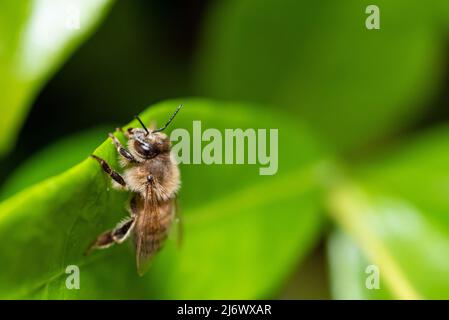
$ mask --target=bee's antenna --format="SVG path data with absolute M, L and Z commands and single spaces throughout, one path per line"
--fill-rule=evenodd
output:
M 149 133 L 149 132 L 147 128 L 140 118 L 138 118 L 140 117 L 136 115 L 135 117 L 140 123 L 143 128 L 146 132 L 148 135 Z
M 170 118 L 164 126 L 158 129 L 152 131 L 153 133 L 155 132 L 159 132 L 164 130 L 171 122 L 179 111 L 183 105 L 184 104 L 180 104 Z

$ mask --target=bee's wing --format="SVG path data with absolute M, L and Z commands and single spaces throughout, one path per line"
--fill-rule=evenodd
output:
M 154 194 L 152 191 L 150 186 L 147 186 L 147 190 L 145 198 L 143 200 L 143 209 L 139 214 L 136 222 L 135 229 L 136 262 L 138 274 L 142 276 L 148 269 L 151 263 L 151 259 L 157 250 L 155 239 L 154 236 L 159 228 L 159 209 Z
M 137 270 L 139 275 L 143 275 L 150 267 L 152 258 L 156 252 L 160 249 L 166 237 L 168 231 L 166 227 L 171 222 L 174 205 L 173 201 L 160 205 L 159 205 L 155 196 L 150 188 L 144 201 L 143 211 L 139 215 L 136 222 L 135 231 L 136 256 Z M 169 220 L 167 225 L 167 219 Z

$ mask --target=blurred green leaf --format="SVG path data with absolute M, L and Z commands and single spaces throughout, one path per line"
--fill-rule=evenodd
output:
M 184 243 L 179 250 L 171 240 L 156 258 L 148 274 L 143 278 L 137 277 L 131 244 L 118 246 L 83 257 L 84 250 L 99 233 L 112 226 L 126 214 L 124 207 L 129 196 L 110 188 L 110 181 L 94 160 L 88 159 L 62 174 L 32 186 L 0 204 L 0 234 L 4 244 L 0 252 L 2 271 L 0 275 L 0 297 L 7 298 L 229 298 L 254 298 L 271 297 L 317 239 L 324 218 L 320 211 L 322 193 L 319 183 L 328 163 L 323 148 L 302 124 L 272 113 L 260 113 L 255 106 L 190 99 L 169 129 L 180 127 L 192 131 L 192 120 L 201 120 L 203 128 L 279 128 L 279 172 L 273 176 L 260 176 L 257 165 L 181 165 L 182 187 L 180 194 L 180 206 L 184 222 Z M 145 122 L 155 118 L 159 123 L 164 122 L 180 101 L 169 101 L 151 108 L 142 115 Z M 71 264 L 79 265 L 81 270 L 81 290 L 66 290 L 64 269 Z M 106 141 L 94 152 L 118 167 L 116 152 L 110 141 Z
M 45 0 L 35 0 L 33 1 L 0 1 L 0 8 L 0 115 L 0 156 L 5 153 L 12 147 L 32 101 L 46 82 L 70 55 L 86 38 L 95 28 L 109 7 L 111 0 L 63 0 L 59 1 Z M 79 17 L 79 26 L 77 21 Z
M 290 276 L 281 292 L 275 299 L 288 300 L 327 300 L 331 299 L 331 293 L 328 272 L 328 263 L 325 250 L 320 244 L 298 265 L 294 274 Z
M 372 265 L 362 252 L 360 248 L 355 244 L 349 236 L 338 230 L 331 233 L 328 240 L 328 256 L 331 286 L 332 290 L 332 299 L 338 299 L 363 300 L 370 299 L 391 299 L 392 297 L 387 288 L 383 280 L 382 273 L 380 273 L 379 289 L 368 289 L 366 285 L 367 279 L 372 273 L 368 266 Z
M 270 0 L 266 1 L 250 0 L 227 0 L 218 2 L 211 12 L 204 26 L 203 42 L 198 56 L 197 83 L 200 94 L 217 98 L 267 103 L 290 110 L 311 123 L 331 141 L 343 148 L 355 147 L 382 137 L 405 126 L 419 118 L 429 98 L 437 90 L 442 71 L 441 64 L 447 38 L 442 33 L 442 22 L 447 23 L 440 11 L 442 2 L 434 2 L 424 5 L 419 0 L 380 0 L 375 3 L 380 9 L 380 30 L 366 30 L 365 19 L 369 16 L 364 11 L 371 1 L 326 1 Z
M 98 146 L 104 139 L 104 133 L 108 131 L 111 127 L 104 126 L 91 129 L 65 137 L 45 148 L 32 156 L 18 167 L 7 179 L 3 184 L 0 190 L 0 199 L 4 199 L 23 189 L 28 186 L 35 184 L 45 179 L 59 174 L 80 162 L 88 156 L 96 146 Z
M 444 299 L 449 297 L 449 218 L 449 172 L 447 168 L 449 161 L 449 128 L 445 127 L 424 135 L 383 159 L 378 159 L 360 171 L 356 185 L 340 185 L 331 197 L 330 207 L 334 218 L 352 238 L 370 262 L 380 267 L 380 275 L 394 298 L 415 298 Z M 359 275 L 364 272 L 364 268 L 358 270 Z M 344 259 L 342 255 L 332 260 Z M 358 285 L 363 286 L 364 281 Z

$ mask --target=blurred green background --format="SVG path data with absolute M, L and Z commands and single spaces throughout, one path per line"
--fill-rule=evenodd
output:
M 204 0 L 184 1 L 38 0 L 0 1 L 0 298 L 71 299 L 196 298 L 253 299 L 449 299 L 449 3 L 445 0 L 426 1 L 302 0 Z M 181 165 L 182 179 L 180 202 L 186 236 L 180 249 L 170 239 L 146 277 L 136 276 L 132 245 L 121 245 L 85 258 L 81 253 L 98 233 L 114 225 L 125 213 L 127 195 L 111 190 L 108 179 L 87 156 L 94 151 L 117 167 L 115 151 L 105 135 L 142 112 L 142 119 L 163 121 L 186 96 L 185 106 L 170 129 L 181 127 L 191 130 L 192 120 L 202 120 L 204 128 L 279 128 L 279 172 L 274 176 L 259 176 L 256 166 Z M 65 268 L 72 263 L 81 266 L 81 290 L 67 290 Z M 365 8 L 372 3 L 380 8 L 380 30 L 367 30 Z M 380 288 L 369 289 L 367 266 L 378 266 Z

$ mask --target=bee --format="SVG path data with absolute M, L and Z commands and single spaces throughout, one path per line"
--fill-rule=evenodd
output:
M 91 155 L 100 165 L 103 170 L 112 178 L 113 184 L 121 189 L 132 192 L 129 208 L 130 215 L 118 223 L 113 229 L 100 234 L 89 248 L 87 254 L 95 249 L 104 249 L 116 244 L 121 244 L 133 234 L 136 253 L 137 274 L 142 275 L 148 270 L 151 259 L 162 247 L 171 226 L 176 217 L 176 199 L 180 184 L 180 174 L 179 169 L 171 153 L 171 143 L 167 135 L 162 132 L 172 121 L 182 106 L 181 104 L 163 127 L 154 130 L 147 128 L 140 118 L 135 116 L 143 128 L 130 128 L 125 131 L 120 129 L 128 140 L 126 149 L 112 133 L 108 133 L 118 152 L 121 164 L 125 169 L 122 175 L 117 172 L 103 159 L 95 155 Z

